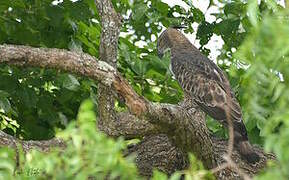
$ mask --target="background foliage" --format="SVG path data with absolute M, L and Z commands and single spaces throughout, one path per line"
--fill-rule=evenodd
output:
M 262 174 L 259 178 L 270 177 L 288 178 L 289 160 L 289 113 L 288 109 L 289 99 L 288 83 L 289 73 L 288 65 L 289 57 L 289 10 L 282 7 L 272 0 L 261 0 L 259 4 L 254 0 L 210 1 L 209 7 L 218 5 L 219 11 L 214 14 L 216 21 L 208 22 L 204 13 L 189 0 L 183 1 L 188 4 L 188 9 L 178 5 L 171 6 L 159 0 L 113 0 L 115 7 L 125 18 L 119 43 L 118 69 L 138 93 L 152 101 L 159 102 L 177 103 L 182 100 L 182 92 L 177 82 L 172 78 L 168 68 L 169 60 L 160 61 L 156 54 L 156 39 L 163 28 L 175 25 L 186 25 L 185 33 L 195 33 L 200 45 L 200 50 L 206 55 L 210 55 L 210 50 L 206 46 L 214 34 L 220 36 L 224 42 L 216 62 L 223 70 L 227 72 L 234 90 L 242 106 L 245 121 L 251 141 L 265 147 L 266 151 L 273 151 L 277 156 L 279 163 L 273 164 L 271 168 Z M 0 65 L 0 129 L 21 139 L 49 139 L 58 133 L 76 131 L 75 124 L 81 123 L 80 114 L 76 123 L 77 113 L 81 102 L 88 98 L 93 102 L 94 111 L 97 117 L 97 83 L 89 79 L 57 71 L 34 68 L 21 69 L 5 65 Z M 26 45 L 69 49 L 73 51 L 83 51 L 98 57 L 99 39 L 101 29 L 97 12 L 93 0 L 84 0 L 73 2 L 66 0 L 61 3 L 52 3 L 52 0 L 8 0 L 0 2 L 0 44 L 22 44 Z M 66 177 L 78 171 L 81 178 L 91 174 L 83 174 L 81 166 L 75 167 L 75 164 L 69 164 L 65 158 L 70 158 L 73 152 L 77 154 L 75 162 L 88 163 L 87 167 L 91 173 L 108 172 L 104 170 L 97 170 L 100 166 L 93 167 L 98 160 L 94 158 L 91 162 L 82 157 L 81 152 L 111 154 L 114 164 L 110 170 L 121 176 L 120 169 L 130 168 L 134 169 L 131 161 L 124 160 L 119 153 L 125 146 L 123 140 L 113 141 L 98 132 L 93 135 L 90 130 L 86 133 L 82 132 L 80 136 L 72 136 L 73 141 L 70 147 L 77 148 L 75 143 L 80 139 L 89 137 L 95 140 L 80 150 L 69 151 L 59 159 L 57 151 L 50 154 L 51 158 L 47 165 L 44 155 L 34 152 L 29 155 L 32 159 L 23 167 L 42 167 L 48 177 L 52 176 L 49 164 L 61 167 L 67 165 L 66 174 L 59 174 Z M 224 136 L 226 133 L 220 125 L 208 117 L 208 127 L 217 135 Z M 13 152 L 6 149 L 1 149 L 2 157 L 12 157 Z M 11 167 L 12 159 L 7 158 L 7 167 Z M 44 160 L 38 164 L 32 160 L 36 158 Z M 164 177 L 162 173 L 156 172 L 156 177 Z M 93 150 L 89 147 L 100 146 L 98 150 Z M 116 152 L 109 151 L 113 147 L 118 147 Z M 137 173 L 133 171 L 129 176 L 134 177 Z M 141 41 L 144 46 L 135 46 Z M 13 170 L 8 168 L 10 175 Z M 199 25 L 193 29 L 195 23 Z M 97 145 L 100 140 L 103 144 Z M 94 119 L 92 115 L 89 119 Z M 117 105 L 122 107 L 121 103 Z

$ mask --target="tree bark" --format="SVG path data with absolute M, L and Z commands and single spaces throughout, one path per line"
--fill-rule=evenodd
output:
M 117 50 L 118 38 L 120 30 L 121 23 L 117 13 L 115 12 L 111 2 L 106 0 L 102 1 L 103 0 L 96 0 L 96 5 L 100 15 L 101 19 L 102 30 L 100 39 L 99 56 L 99 60 L 106 62 L 112 66 L 112 67 L 116 68 L 117 56 Z M 98 128 L 103 131 L 110 132 L 113 128 L 110 122 L 117 122 L 118 120 L 114 109 L 115 103 L 115 99 L 113 93 L 110 88 L 102 84 L 98 84 L 98 101 L 99 107 L 98 105 L 99 115 Z

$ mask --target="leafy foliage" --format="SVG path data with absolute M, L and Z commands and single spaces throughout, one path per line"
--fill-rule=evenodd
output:
M 22 163 L 20 167 L 23 167 L 22 171 L 18 172 L 19 177 L 29 176 L 37 179 L 42 178 L 65 179 L 69 178 L 84 179 L 95 177 L 103 179 L 106 177 L 113 179 L 117 177 L 124 179 L 133 179 L 136 177 L 137 173 L 132 157 L 123 158 L 122 151 L 125 147 L 125 142 L 121 138 L 116 141 L 97 131 L 96 126 L 96 119 L 92 101 L 84 101 L 80 108 L 77 120 L 69 124 L 69 126 L 63 132 L 59 133 L 59 137 L 60 137 L 68 142 L 65 151 L 58 149 L 52 150 L 49 154 L 36 151 L 31 152 L 22 157 Z M 1 167 L 0 176 L 2 177 L 6 176 L 8 179 L 12 179 L 15 169 L 13 157 L 13 152 L 9 151 L 6 149 L 1 149 L 2 156 L 6 156 L 5 163 L 1 163 L 2 169 Z
M 117 10 L 124 18 L 121 37 L 119 41 L 118 69 L 134 88 L 136 92 L 155 102 L 177 103 L 181 101 L 183 97 L 182 91 L 178 84 L 171 75 L 168 68 L 169 60 L 165 58 L 161 60 L 156 55 L 156 39 L 164 27 L 185 25 L 185 33 L 195 33 L 200 46 L 200 50 L 207 56 L 212 52 L 207 47 L 213 35 L 219 36 L 224 42 L 216 62 L 223 70 L 227 72 L 232 86 L 241 104 L 244 115 L 244 120 L 250 136 L 250 140 L 263 146 L 268 151 L 273 151 L 277 156 L 279 163 L 272 163 L 272 168 L 264 173 L 259 177 L 268 179 L 271 177 L 288 178 L 288 171 L 289 157 L 287 152 L 289 148 L 288 103 L 288 65 L 289 47 L 288 10 L 278 5 L 273 1 L 243 1 L 239 0 L 225 1 L 210 1 L 208 8 L 218 6 L 219 11 L 213 15 L 216 19 L 212 21 L 208 21 L 206 14 L 196 7 L 192 1 L 188 0 L 183 1 L 187 6 L 176 5 L 172 6 L 160 0 L 112 0 L 113 4 Z M 92 172 L 96 171 L 93 166 L 98 159 L 93 159 L 90 163 L 79 153 L 84 152 L 93 153 L 92 145 L 109 150 L 116 145 L 117 152 L 110 152 L 112 158 L 121 159 L 126 162 L 118 153 L 124 147 L 123 140 L 113 141 L 98 132 L 94 134 L 88 130 L 87 134 L 75 126 L 79 123 L 85 127 L 81 122 L 81 113 L 77 116 L 80 103 L 89 97 L 97 110 L 97 82 L 84 78 L 54 70 L 47 70 L 36 68 L 21 69 L 5 65 L 0 65 L 0 129 L 21 139 L 48 139 L 52 137 L 66 129 L 63 133 L 80 131 L 81 136 L 68 136 L 76 139 L 70 143 L 70 148 L 80 148 L 77 152 L 72 150 L 66 153 L 61 160 L 58 156 L 60 152 L 56 151 L 49 154 L 50 159 L 45 158 L 43 154 L 34 152 L 30 155 L 32 159 L 28 168 L 36 165 L 34 159 L 42 159 L 38 165 L 44 168 L 46 177 L 51 176 L 51 163 L 60 169 L 65 165 L 67 174 L 60 173 L 59 176 L 66 177 L 78 171 L 80 167 L 65 159 L 76 153 L 75 162 L 83 163 L 92 168 Z M 57 4 L 52 0 L 7 0 L 0 2 L 0 43 L 21 44 L 37 46 L 69 49 L 73 51 L 82 51 L 98 57 L 99 41 L 101 29 L 99 17 L 93 0 L 85 0 L 73 2 L 67 0 Z M 1 161 L 0 166 L 5 166 L 3 171 L 8 177 L 14 171 L 11 159 L 13 152 L 6 149 L 1 149 L 0 157 L 6 157 L 5 161 Z M 220 124 L 208 117 L 208 127 L 217 135 L 226 137 L 226 133 Z M 118 168 L 134 167 L 129 163 L 122 164 L 118 162 L 111 167 L 116 167 L 116 176 L 121 176 Z M 88 143 L 87 147 L 79 147 L 75 144 L 81 140 L 87 141 L 89 137 L 96 141 Z M 156 172 L 155 177 L 166 178 L 162 173 Z M 82 178 L 91 175 L 86 172 L 80 172 Z M 107 171 L 114 172 L 113 169 L 102 169 L 103 176 Z M 94 145 L 99 139 L 104 145 Z M 137 177 L 136 172 L 132 173 L 130 177 Z M 193 172 L 199 172 L 201 168 L 197 168 Z M 94 153 L 104 153 L 100 150 Z M 119 102 L 117 106 L 124 106 Z M 49 164 L 45 164 L 49 160 Z
M 124 158 L 122 152 L 126 146 L 126 142 L 121 138 L 115 140 L 98 131 L 96 127 L 96 117 L 94 111 L 93 103 L 89 100 L 85 100 L 81 105 L 78 113 L 77 120 L 69 124 L 69 126 L 63 131 L 56 135 L 67 142 L 65 150 L 59 149 L 53 149 L 48 153 L 44 153 L 34 150 L 26 154 L 20 153 L 21 158 L 20 169 L 15 169 L 15 160 L 14 162 L 15 153 L 13 150 L 6 148 L 0 148 L 0 157 L 1 161 L 0 166 L 0 177 L 6 179 L 21 179 L 25 178 L 34 179 L 87 179 L 91 178 L 104 179 L 143 179 L 138 174 L 135 164 L 133 162 L 134 158 L 130 156 Z M 186 176 L 191 177 L 213 178 L 193 156 L 191 156 L 191 162 L 196 164 L 185 172 Z M 166 176 L 160 172 L 155 171 L 153 179 L 158 179 Z M 179 179 L 181 174 L 178 172 L 173 175 L 170 179 Z M 14 174 L 16 171 L 16 177 Z
M 23 139 L 47 139 L 53 137 L 58 130 L 66 127 L 69 121 L 75 118 L 80 102 L 89 97 L 96 98 L 96 84 L 88 79 L 78 78 L 69 74 L 64 74 L 54 70 L 47 70 L 31 68 L 23 70 L 17 68 L 2 65 L 0 70 L 1 88 L 1 108 L 4 112 L 2 124 L 11 119 L 7 125 L 0 128 L 10 134 L 14 134 Z M 92 17 L 97 18 L 94 8 L 90 8 L 89 3 L 66 1 L 57 5 L 52 5 L 52 0 L 43 0 L 28 1 L 16 0 L 0 1 L 0 43 L 27 44 L 34 46 L 39 46 L 61 48 L 68 48 L 75 51 L 83 50 L 93 55 L 98 56 L 98 39 L 100 32 L 100 25 L 93 26 Z M 15 126 L 11 124 L 15 120 L 21 126 Z M 84 44 L 81 48 L 81 42 Z
M 288 151 L 289 146 L 288 135 L 289 130 L 288 119 L 288 94 L 289 96 L 287 79 L 289 74 L 288 66 L 289 56 L 289 28 L 288 11 L 282 11 L 273 15 L 269 13 L 266 14 L 262 22 L 258 22 L 255 27 L 240 48 L 236 53 L 236 58 L 243 60 L 246 63 L 250 64 L 245 73 L 241 82 L 244 92 L 243 96 L 244 100 L 244 110 L 252 123 L 256 123 L 257 127 L 261 130 L 261 136 L 265 137 L 265 147 L 267 151 L 272 151 L 276 154 L 279 161 L 278 167 L 280 171 L 273 170 L 266 173 L 265 177 L 269 177 L 273 175 L 270 172 L 274 173 L 274 176 L 282 178 L 289 177 L 288 170 L 289 166 L 288 165 L 289 160 Z

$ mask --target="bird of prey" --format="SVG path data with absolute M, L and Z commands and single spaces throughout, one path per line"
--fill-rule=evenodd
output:
M 188 95 L 197 106 L 208 115 L 222 123 L 226 128 L 228 125 L 228 119 L 229 117 L 233 125 L 234 133 L 234 146 L 240 153 L 242 157 L 250 163 L 254 163 L 259 161 L 260 157 L 253 149 L 248 140 L 247 132 L 244 124 L 242 121 L 242 114 L 240 106 L 230 86 L 228 79 L 222 71 L 216 64 L 201 53 L 181 32 L 174 28 L 167 28 L 159 37 L 157 43 L 157 49 L 159 57 L 161 58 L 166 50 L 170 48 L 171 56 L 171 66 L 170 68 L 174 76 L 181 86 L 185 94 Z

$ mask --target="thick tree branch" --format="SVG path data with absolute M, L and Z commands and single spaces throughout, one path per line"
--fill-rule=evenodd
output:
M 163 131 L 161 127 L 157 125 L 153 125 L 153 124 L 147 122 L 145 119 L 139 118 L 127 112 L 117 113 L 115 121 L 111 122 L 107 125 L 110 127 L 106 129 L 105 133 L 110 136 L 115 137 L 124 136 L 126 139 L 141 138 L 145 136 L 157 134 Z
M 175 105 L 165 104 L 153 104 L 149 103 L 147 115 L 148 121 L 154 124 L 161 124 L 162 128 L 166 128 L 166 134 L 172 139 L 173 143 L 183 150 L 185 152 L 193 152 L 204 164 L 208 168 L 212 168 L 216 166 L 216 155 L 213 150 L 213 144 L 210 137 L 209 132 L 206 126 L 205 121 L 205 114 L 195 107 L 190 106 L 189 108 L 187 107 Z
M 55 139 L 39 141 L 22 141 L 17 139 L 12 136 L 7 134 L 2 131 L 0 131 L 0 147 L 5 146 L 7 146 L 13 148 L 17 148 L 18 145 L 22 145 L 21 146 L 24 152 L 27 152 L 33 149 L 36 149 L 43 152 L 47 152 L 52 148 L 58 147 L 63 148 L 67 147 L 66 146 L 66 144 L 60 139 Z
M 175 105 L 163 104 L 163 105 L 152 103 L 139 96 L 131 87 L 128 82 L 119 75 L 113 67 L 102 61 L 98 61 L 94 58 L 86 54 L 80 54 L 64 50 L 41 48 L 33 48 L 25 46 L 9 45 L 0 45 L 0 63 L 10 64 L 20 66 L 29 66 L 36 67 L 51 68 L 68 71 L 98 80 L 110 89 L 115 89 L 124 99 L 131 112 L 139 118 L 132 118 L 129 124 L 134 126 L 125 125 L 121 126 L 118 124 L 124 124 L 128 121 L 122 121 L 117 118 L 117 114 L 113 115 L 113 118 L 109 119 L 103 124 L 102 129 L 110 135 L 128 135 L 129 137 L 136 136 L 138 137 L 146 135 L 150 133 L 157 133 L 161 132 L 171 134 L 170 137 L 176 139 L 177 145 L 187 151 L 189 150 L 195 153 L 200 159 L 204 160 L 204 164 L 208 167 L 212 167 L 214 165 L 213 150 L 212 143 L 208 135 L 208 131 L 204 123 L 204 117 L 196 115 L 201 112 L 196 110 L 197 114 L 191 114 L 187 112 L 182 107 Z M 112 117 L 112 115 L 105 110 L 107 118 Z M 205 151 L 200 149 L 201 148 L 207 149 Z M 147 125 L 148 121 L 152 124 Z M 200 145 L 195 146 L 196 142 Z M 142 131 L 138 132 L 137 129 Z M 123 127 L 124 129 L 119 129 Z
M 68 72 L 77 74 L 97 80 L 106 85 L 110 87 L 114 80 L 115 82 L 115 77 L 116 71 L 113 67 L 106 63 L 101 61 L 97 61 L 94 57 L 84 53 L 78 53 L 60 49 L 48 48 L 34 48 L 29 46 L 13 45 L 0 45 L 0 63 L 15 65 L 21 67 L 36 67 L 57 69 Z
M 102 31 L 101 34 L 99 52 L 99 59 L 106 62 L 112 66 L 112 67 L 116 68 L 117 56 L 117 48 L 118 40 L 121 24 L 119 16 L 115 11 L 112 4 L 109 0 L 97 0 L 95 1 L 101 20 Z M 114 108 L 115 104 L 115 101 L 113 93 L 109 87 L 99 83 L 98 88 L 99 119 L 98 126 L 100 130 L 105 131 L 108 135 L 113 129 L 113 123 L 118 121 L 116 112 Z
M 15 45 L 0 45 L 0 63 L 2 63 L 19 66 L 20 67 L 32 67 L 51 68 L 69 72 L 94 79 L 99 81 L 110 89 L 113 87 L 116 89 L 122 89 L 120 93 L 124 92 L 123 87 L 129 87 L 127 81 L 124 86 L 118 79 L 122 79 L 116 72 L 114 68 L 105 62 L 99 61 L 94 57 L 84 53 L 80 53 L 72 52 L 65 50 L 57 49 L 39 48 L 35 48 L 27 46 Z M 108 135 L 117 136 L 123 135 L 127 138 L 141 137 L 148 134 L 153 133 L 159 132 L 158 128 L 144 120 L 140 119 L 128 114 L 116 114 L 116 118 L 108 123 L 107 129 L 104 130 Z M 123 94 L 124 97 L 130 97 L 126 94 Z M 121 87 L 115 87 L 119 85 Z

